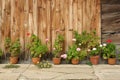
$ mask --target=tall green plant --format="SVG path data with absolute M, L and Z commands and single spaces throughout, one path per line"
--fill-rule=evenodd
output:
M 47 46 L 41 43 L 41 41 L 36 35 L 32 34 L 30 38 L 30 42 L 27 46 L 27 47 L 30 51 L 31 55 L 31 57 L 40 57 L 48 51 L 48 50 Z
M 21 48 L 19 39 L 15 40 L 17 41 L 11 42 L 10 49 L 10 53 L 12 57 L 18 56 L 20 53 L 20 46 Z
M 63 50 L 63 45 L 64 39 L 63 35 L 59 34 L 55 40 L 54 44 L 54 48 L 53 53 L 54 57 L 60 57 L 60 54 Z
M 11 40 L 8 36 L 7 38 L 5 38 L 4 44 L 5 50 L 8 54 L 10 52 Z

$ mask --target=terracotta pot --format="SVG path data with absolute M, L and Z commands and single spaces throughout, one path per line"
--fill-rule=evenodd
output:
M 34 64 L 38 64 L 40 62 L 40 58 L 36 57 L 37 58 L 32 58 L 33 65 Z
M 112 65 L 116 64 L 116 58 L 108 58 L 108 64 Z
M 60 64 L 61 60 L 60 58 L 53 58 L 53 63 L 56 65 Z
M 75 65 L 79 63 L 79 59 L 73 59 L 71 60 L 72 64 L 74 64 Z
M 11 64 L 15 64 L 18 63 L 18 57 L 10 57 L 10 62 Z
M 90 60 L 93 65 L 97 65 L 99 62 L 99 56 L 90 56 Z

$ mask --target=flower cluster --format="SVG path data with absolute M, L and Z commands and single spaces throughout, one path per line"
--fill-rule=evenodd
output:
M 102 53 L 103 60 L 104 59 L 108 59 L 110 57 L 115 57 L 115 52 L 116 48 L 115 44 L 113 44 L 111 39 L 107 39 L 109 40 L 106 40 L 106 43 L 100 45 Z
M 63 54 L 62 53 L 61 58 L 66 59 L 67 58 L 67 54 Z

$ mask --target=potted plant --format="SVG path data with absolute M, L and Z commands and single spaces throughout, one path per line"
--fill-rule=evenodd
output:
M 112 40 L 107 40 L 107 44 L 105 45 L 104 43 L 105 46 L 103 48 L 103 54 L 102 54 L 104 59 L 108 59 L 108 64 L 112 64 L 110 65 L 116 64 L 116 56 L 115 51 L 116 53 L 116 48 L 115 44 L 112 43 Z
M 35 65 L 36 64 L 40 62 L 40 58 L 41 58 L 43 54 L 45 54 L 48 50 L 47 46 L 42 44 L 40 40 L 36 35 L 32 34 L 30 38 L 30 42 L 27 46 L 27 48 L 29 49 L 32 59 L 32 61 Z
M 79 56 L 80 58 L 79 54 L 80 56 L 80 50 L 82 50 L 78 47 L 76 47 L 78 46 L 74 44 L 70 47 L 69 47 L 67 55 L 67 59 L 70 61 L 71 61 L 72 64 L 78 64 L 79 62 Z
M 61 60 L 60 56 L 63 50 L 63 47 L 64 39 L 63 35 L 59 34 L 55 40 L 54 44 L 53 53 L 53 57 L 54 55 L 53 59 L 53 63 L 56 64 L 60 64 Z
M 11 55 L 10 60 L 11 65 L 12 64 L 16 64 L 18 61 L 18 57 L 20 53 L 20 42 L 18 38 L 16 41 L 15 39 L 15 41 L 10 43 L 10 50 L 9 50 Z
M 89 56 L 90 54 L 90 60 L 93 65 L 95 65 L 99 63 L 99 55 L 100 51 L 99 48 L 93 48 L 90 52 Z

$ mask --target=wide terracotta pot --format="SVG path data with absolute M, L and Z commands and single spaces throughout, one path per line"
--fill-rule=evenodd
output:
M 108 58 L 108 64 L 112 65 L 116 64 L 116 58 Z
M 61 60 L 60 58 L 53 58 L 53 63 L 56 65 L 60 64 Z
M 79 59 L 73 59 L 72 58 L 71 63 L 75 65 L 79 63 Z
M 33 65 L 34 64 L 38 64 L 40 62 L 40 58 L 38 57 L 34 58 L 32 58 Z
M 18 63 L 18 57 L 10 57 L 10 62 L 11 64 L 15 64 Z
M 97 65 L 99 62 L 99 56 L 90 56 L 90 61 L 93 65 Z

